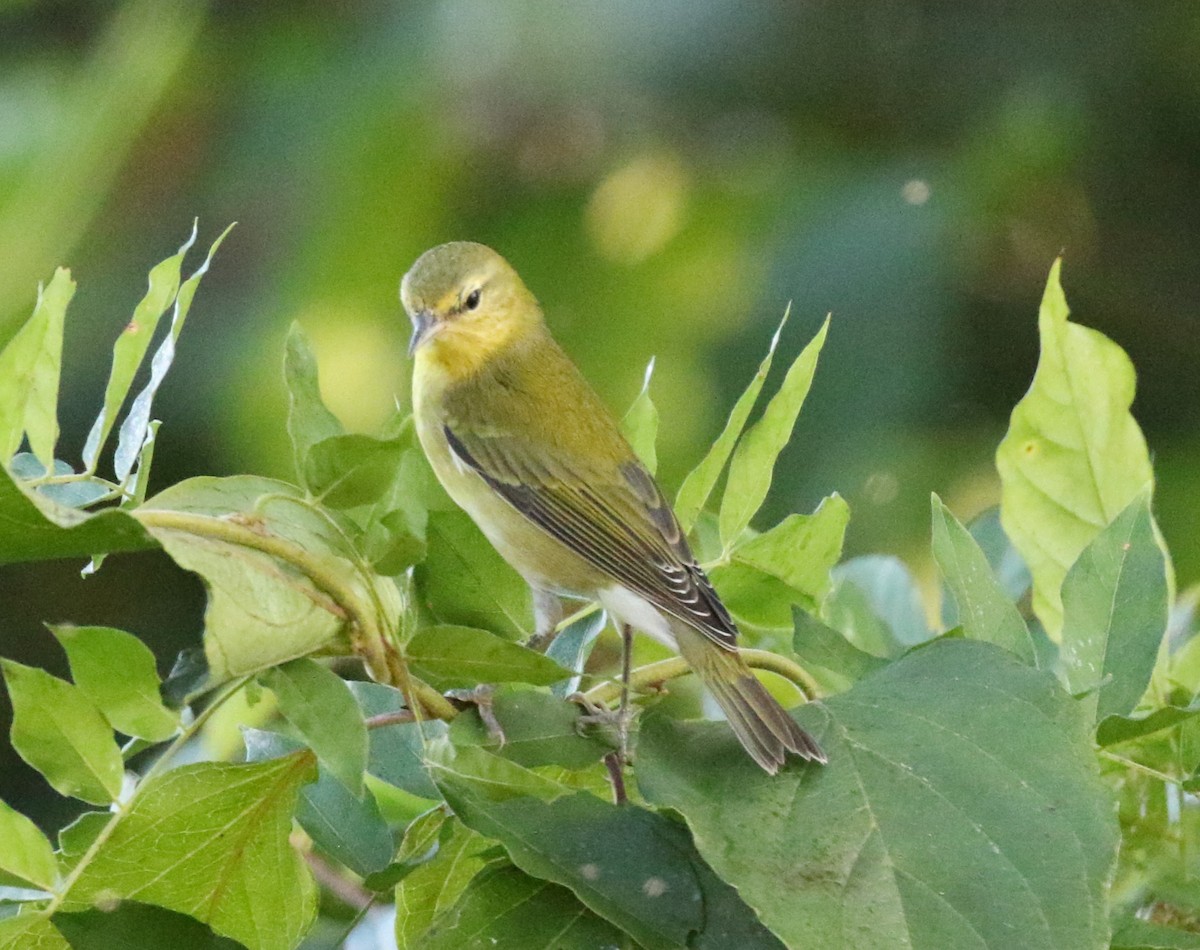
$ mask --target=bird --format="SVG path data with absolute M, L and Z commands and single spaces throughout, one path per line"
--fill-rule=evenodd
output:
M 824 764 L 825 753 L 763 686 L 737 651 L 738 628 L 693 554 L 669 503 L 622 433 L 614 416 L 549 332 L 540 304 L 502 255 L 483 244 L 457 240 L 424 252 L 401 279 L 400 300 L 412 323 L 412 406 L 415 431 L 433 470 L 452 500 L 474 520 L 486 538 L 533 589 L 536 637 L 546 638 L 564 614 L 563 598 L 597 601 L 626 636 L 626 658 L 631 628 L 643 632 L 679 653 L 713 696 L 745 751 L 767 774 L 776 774 L 790 754 Z

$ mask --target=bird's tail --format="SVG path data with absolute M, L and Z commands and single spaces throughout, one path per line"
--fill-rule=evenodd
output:
M 732 729 L 741 744 L 758 765 L 772 775 L 778 771 L 789 751 L 804 759 L 825 763 L 827 759 L 817 742 L 799 726 L 758 680 L 739 654 L 718 646 L 696 631 L 686 627 L 674 631 L 682 655 L 709 690 L 725 714 Z

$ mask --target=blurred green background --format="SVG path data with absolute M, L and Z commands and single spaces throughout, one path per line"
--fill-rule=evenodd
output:
M 284 331 L 298 319 L 315 341 L 327 399 L 350 427 L 371 433 L 407 396 L 406 325 L 395 295 L 399 278 L 419 252 L 446 239 L 479 239 L 506 254 L 544 304 L 554 331 L 614 408 L 633 399 L 649 358 L 659 358 L 652 392 L 662 414 L 661 476 L 671 492 L 702 453 L 761 356 L 788 300 L 793 311 L 780 348 L 788 361 L 832 311 L 832 332 L 793 443 L 782 459 L 765 522 L 839 491 L 853 508 L 847 553 L 898 552 L 922 572 L 933 489 L 964 519 L 997 500 L 992 452 L 1036 364 L 1036 308 L 1052 258 L 1065 252 L 1064 283 L 1076 317 L 1119 341 L 1140 370 L 1136 412 L 1157 459 L 1159 516 L 1184 586 L 1200 578 L 1200 265 L 1200 7 L 1194 4 L 829 2 L 434 0 L 0 2 L 0 341 L 12 334 L 56 264 L 69 265 L 80 285 L 68 324 L 61 457 L 76 461 L 102 391 L 110 346 L 144 289 L 147 268 L 177 248 L 198 216 L 203 245 L 238 220 L 201 289 L 176 364 L 155 409 L 162 420 L 152 491 L 192 474 L 252 472 L 289 477 L 280 364 Z M 42 621 L 117 624 L 151 640 L 164 660 L 199 637 L 203 599 L 198 583 L 153 554 L 111 559 L 99 580 L 80 580 L 78 563 L 0 571 L 0 654 L 64 673 L 65 663 Z M 52 824 L 63 805 L 9 754 L 0 763 L 0 796 Z

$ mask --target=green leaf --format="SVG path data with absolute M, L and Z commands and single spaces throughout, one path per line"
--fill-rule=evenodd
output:
M 0 851 L 0 871 L 38 888 L 49 891 L 54 887 L 57 877 L 57 866 L 50 842 L 31 820 L 0 800 L 0 840 L 4 843 Z
M 391 832 L 369 790 L 356 795 L 341 781 L 322 766 L 317 781 L 301 788 L 296 820 L 319 848 L 331 857 L 362 877 L 381 871 L 391 863 L 394 850 Z M 248 761 L 257 762 L 279 758 L 303 748 L 302 744 L 276 733 L 244 727 L 242 731 Z
M 0 950 L 72 950 L 71 946 L 45 915 L 36 913 L 27 913 L 16 917 L 0 920 Z
M 709 572 L 709 576 L 730 613 L 742 624 L 761 629 L 785 629 L 791 626 L 791 612 L 794 604 L 802 604 L 810 609 L 816 609 L 811 599 L 776 577 L 736 559 L 731 563 L 715 567 Z
M 1033 578 L 1033 609 L 1052 639 L 1058 640 L 1062 625 L 1061 587 L 1068 570 L 1088 543 L 1154 480 L 1144 436 L 1129 411 L 1135 391 L 1135 370 L 1122 348 L 1097 331 L 1069 322 L 1067 304 L 1059 281 L 1061 260 L 1053 264 L 1039 312 L 1040 358 L 1030 389 L 1013 410 L 1008 431 L 998 448 L 995 461 L 1001 478 L 1001 521 L 1006 532 L 1027 563 Z
M 369 729 L 369 752 L 367 770 L 370 774 L 392 785 L 423 798 L 440 799 L 440 794 L 426 772 L 424 761 L 425 743 L 446 736 L 447 724 L 436 720 L 419 723 L 399 723 Z M 347 685 L 366 717 L 397 713 L 405 708 L 402 694 L 397 689 L 380 684 L 365 682 L 351 682 Z
M 279 710 L 316 754 L 322 765 L 355 794 L 360 794 L 368 755 L 368 737 L 361 710 L 345 681 L 324 666 L 305 656 L 266 671 L 258 679 L 275 694 Z
M 986 557 L 967 530 L 945 506 L 937 495 L 931 495 L 932 512 L 932 548 L 935 560 L 955 599 L 957 612 L 964 635 L 969 638 L 989 642 L 1008 650 L 1030 664 L 1035 660 L 1034 644 L 1025 623 L 1015 605 L 1008 597 L 993 574 Z
M 422 943 L 423 950 L 463 950 L 476 947 L 494 950 L 595 950 L 602 947 L 621 947 L 625 936 L 605 920 L 590 912 L 567 889 L 527 875 L 509 864 L 484 870 L 471 881 L 457 903 L 437 921 Z
M 813 667 L 820 667 L 839 676 L 839 686 L 844 687 L 886 666 L 887 661 L 857 648 L 840 632 L 826 625 L 803 610 L 793 608 L 794 635 L 793 648 L 801 665 L 813 673 Z
M 846 529 L 850 516 L 849 506 L 836 492 L 822 501 L 812 515 L 791 514 L 769 531 L 740 543 L 734 550 L 733 559 L 777 578 L 804 595 L 814 610 L 819 606 L 830 589 L 830 571 L 840 558 Z
M 467 514 L 457 510 L 431 513 L 427 529 L 428 551 L 425 561 L 414 569 L 418 596 L 437 622 L 491 630 L 509 639 L 525 639 L 529 632 L 530 603 L 528 587 L 485 538 Z
M 1031 579 L 1027 566 L 1019 553 L 1006 536 L 1000 521 L 998 506 L 993 506 L 978 514 L 965 528 L 984 554 L 994 576 L 1000 587 L 1010 601 L 1017 604 L 1030 591 Z M 960 622 L 954 598 L 951 592 L 943 584 L 941 609 L 942 628 L 947 630 L 959 626 Z
M 1102 747 L 1136 739 L 1172 727 L 1197 716 L 1200 712 L 1200 699 L 1186 706 L 1171 705 L 1157 708 L 1141 715 L 1130 716 L 1111 714 L 1101 719 L 1097 727 L 1096 742 Z
M 1117 920 L 1110 950 L 1200 950 L 1200 934 L 1185 931 L 1132 917 Z
M 108 494 L 111 488 L 105 481 L 88 475 L 75 473 L 71 466 L 57 458 L 49 471 L 32 453 L 20 452 L 12 458 L 9 464 L 9 472 L 14 478 L 27 482 L 40 478 L 50 472 L 56 477 L 74 476 L 73 480 L 53 483 L 26 485 L 35 493 L 61 505 L 72 508 L 83 508 Z
M 562 698 L 578 691 L 583 670 L 595 642 L 606 622 L 606 614 L 601 610 L 597 609 L 580 617 L 560 632 L 546 649 L 545 655 L 573 673 L 568 679 L 559 681 L 551 687 L 552 694 Z
M 62 794 L 96 804 L 107 804 L 117 798 L 122 788 L 124 766 L 110 727 L 96 707 L 80 689 L 39 669 L 7 660 L 0 660 L 13 708 L 12 745 L 25 761 L 44 775 L 49 783 Z
M 833 588 L 824 605 L 826 622 L 845 635 L 857 647 L 872 655 L 894 657 L 931 638 L 920 594 L 906 566 L 898 558 L 882 555 L 868 555 L 855 558 L 838 565 L 832 570 Z
M 5 525 L 0 534 L 0 564 L 73 557 L 90 557 L 95 554 L 137 551 L 154 548 L 156 544 L 136 519 L 123 510 L 109 509 L 89 514 L 56 502 L 42 493 L 29 491 L 21 486 L 0 465 L 0 521 Z
M 755 375 L 735 404 L 723 430 L 699 464 L 685 479 L 677 495 L 675 506 L 676 515 L 684 531 L 690 532 L 718 481 L 761 391 L 770 369 L 775 351 L 790 310 L 790 304 L 772 338 L 768 350 Z
M 392 486 L 409 440 L 380 440 L 364 435 L 350 434 L 333 436 L 319 441 L 310 447 L 305 461 L 304 482 L 322 502 L 334 508 L 348 508 L 371 503 L 378 499 Z
M 580 717 L 584 711 L 578 704 L 538 691 L 497 692 L 493 701 L 493 714 L 504 730 L 505 740 L 503 746 L 488 730 L 476 711 L 467 711 L 455 718 L 450 727 L 450 739 L 457 747 L 478 746 L 499 754 L 525 767 L 556 765 L 570 769 L 580 769 L 596 763 L 615 747 L 597 736 L 580 733 Z
M 750 522 L 767 496 L 776 459 L 790 439 L 793 428 L 811 384 L 830 323 L 827 317 L 821 329 L 792 364 L 779 390 L 768 404 L 761 418 L 746 432 L 733 453 L 719 517 L 721 543 L 727 548 L 735 542 Z
M 292 323 L 286 341 L 284 368 L 285 381 L 289 395 L 289 408 L 287 427 L 292 444 L 296 470 L 299 478 L 303 479 L 307 470 L 307 457 L 312 446 L 323 440 L 343 434 L 344 430 L 339 420 L 326 408 L 320 393 L 317 365 L 309 341 L 298 323 Z
M 1088 722 L 1053 677 L 984 642 L 945 638 L 910 653 L 841 695 L 801 708 L 797 717 L 829 754 L 828 766 L 793 764 L 772 778 L 755 768 L 722 724 L 683 723 L 652 715 L 643 723 L 638 748 L 638 786 L 650 802 L 683 813 L 701 853 L 789 946 L 884 950 L 895 947 L 1020 947 L 1024 950 L 1108 947 L 1107 893 L 1116 855 L 1118 831 L 1110 794 L 1097 775 Z
M 111 811 L 86 811 L 58 832 L 60 872 L 65 875 L 72 869 L 77 859 L 85 853 L 113 817 Z
M 1099 720 L 1111 715 L 1128 715 L 1146 692 L 1168 621 L 1168 586 L 1165 560 L 1156 538 L 1148 493 L 1137 498 L 1088 544 L 1066 576 L 1062 588 L 1063 621 L 1060 658 L 1067 685 L 1073 693 L 1094 690 L 1081 701 Z
M 56 914 L 53 919 L 55 925 L 68 939 L 72 950 L 145 950 L 152 947 L 172 947 L 181 950 L 240 950 L 241 944 L 213 933 L 211 929 L 191 916 L 134 901 L 123 901 L 111 909 L 96 908 L 81 912 Z
M 148 647 L 132 634 L 109 627 L 77 627 L 69 625 L 50 625 L 51 629 L 67 653 L 74 682 L 96 705 L 111 725 L 119 732 L 157 742 L 172 736 L 178 727 L 178 715 L 165 707 L 160 698 L 155 657 Z
M 241 545 L 173 526 L 169 518 L 155 520 L 150 531 L 177 564 L 200 575 L 210 593 L 205 618 L 205 650 L 213 684 L 303 656 L 330 644 L 343 632 L 343 613 L 316 584 L 293 567 L 268 554 Z M 194 478 L 178 484 L 147 501 L 142 512 L 178 512 L 210 518 L 214 533 L 230 522 L 292 546 L 298 552 L 322 558 L 324 569 L 341 571 L 348 583 L 371 584 L 375 579 L 363 575 L 351 561 L 344 530 L 324 512 L 315 510 L 293 485 L 250 476 L 224 478 Z M 400 613 L 399 595 L 392 581 L 375 584 L 374 590 L 388 612 Z
M 175 299 L 175 306 L 170 328 L 152 357 L 150 377 L 143 388 L 137 395 L 120 427 L 117 447 L 114 457 L 114 468 L 117 479 L 124 484 L 148 441 L 153 439 L 150 414 L 153 400 L 174 359 L 176 343 L 181 333 L 200 280 L 208 270 L 213 256 L 232 228 L 232 223 L 213 243 L 205 259 L 197 269 L 180 287 Z
M 655 474 L 657 467 L 656 443 L 659 423 L 658 412 L 650 396 L 649 389 L 656 359 L 652 358 L 647 365 L 641 390 L 623 418 L 621 424 L 622 431 L 639 459 L 650 473 Z
M 175 768 L 149 781 L 113 833 L 82 872 L 64 901 L 64 910 L 82 909 L 97 900 L 133 899 L 187 914 L 253 950 L 292 950 L 314 919 L 316 889 L 303 861 L 288 841 L 299 788 L 315 776 L 315 758 L 305 751 L 259 764 L 202 763 Z
M 76 287 L 68 270 L 58 267 L 48 287 L 39 289 L 37 304 L 29 320 L 20 328 L 0 354 L 0 462 L 8 462 L 20 446 L 23 436 L 27 435 L 32 452 L 47 470 L 54 464 L 54 450 L 58 435 L 57 407 L 65 313 Z
M 686 946 L 706 947 L 779 948 L 779 944 L 736 896 L 732 889 L 709 870 L 697 856 L 685 828 L 659 814 L 631 805 L 611 805 L 584 791 L 546 801 L 526 795 L 514 795 L 510 787 L 499 791 L 488 778 L 471 773 L 477 759 L 467 764 L 457 757 L 449 767 L 437 762 L 430 766 L 452 809 L 470 827 L 503 843 L 514 863 L 527 874 L 569 887 L 586 906 L 629 933 L 648 950 Z
M 436 855 L 404 878 L 397 887 L 395 893 L 396 917 L 396 937 L 398 950 L 426 950 L 425 935 L 437 916 L 454 905 L 469 883 L 487 862 L 480 855 L 492 846 L 488 841 L 455 819 L 444 823 Z
M 452 625 L 438 625 L 420 630 L 409 642 L 406 648 L 406 655 L 422 677 L 426 678 L 438 688 L 469 687 L 484 683 L 520 682 L 536 685 L 548 685 L 568 678 L 569 672 L 547 656 L 502 638 L 489 631 Z
M 197 230 L 195 225 L 189 237 L 176 253 L 153 267 L 149 272 L 147 292 L 135 308 L 131 319 L 113 346 L 113 357 L 102 408 L 87 437 L 82 460 L 89 471 L 95 471 L 101 453 L 135 377 L 148 351 L 161 317 L 177 298 L 183 259 L 196 240 Z

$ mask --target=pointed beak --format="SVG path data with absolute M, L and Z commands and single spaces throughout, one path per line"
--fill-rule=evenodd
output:
M 436 326 L 436 321 L 432 312 L 428 310 L 420 310 L 412 315 L 413 331 L 408 350 L 409 355 L 412 356 L 421 344 L 433 333 Z

